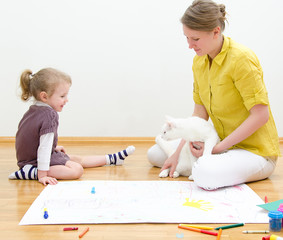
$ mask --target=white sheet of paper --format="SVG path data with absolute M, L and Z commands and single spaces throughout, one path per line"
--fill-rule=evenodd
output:
M 76 181 L 60 182 L 56 185 L 48 185 L 41 193 L 33 203 L 20 222 L 19 225 L 52 224 L 87 224 L 110 223 L 242 223 L 268 223 L 267 211 L 256 206 L 265 202 L 251 189 L 246 184 L 210 191 L 206 191 L 196 186 L 193 182 L 185 181 L 163 181 Z M 49 215 L 47 219 L 43 218 L 45 207 Z M 95 194 L 91 193 L 94 186 Z

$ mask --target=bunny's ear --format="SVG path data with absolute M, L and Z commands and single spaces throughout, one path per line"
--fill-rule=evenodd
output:
M 171 129 L 176 127 L 176 122 L 174 118 L 168 115 L 166 115 L 166 123 L 170 130 Z
M 170 129 L 175 128 L 176 128 L 176 122 L 173 120 L 169 121 L 167 121 L 167 123 Z
M 176 128 L 176 123 L 173 119 L 171 120 L 167 120 L 165 125 L 166 125 L 168 130 L 171 129 Z
M 173 125 L 172 122 L 168 121 L 166 122 L 168 129 L 172 129 Z

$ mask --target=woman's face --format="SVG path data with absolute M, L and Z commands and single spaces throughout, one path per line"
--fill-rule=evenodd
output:
M 218 38 L 221 34 L 220 27 L 215 28 L 213 31 L 209 32 L 193 30 L 184 25 L 183 26 L 184 35 L 186 36 L 189 47 L 189 48 L 194 50 L 198 56 L 202 56 L 208 54 L 212 59 L 219 53 L 219 49 L 218 45 L 219 41 L 217 41 Z

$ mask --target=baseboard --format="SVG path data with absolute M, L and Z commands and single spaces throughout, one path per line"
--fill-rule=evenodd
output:
M 91 144 L 97 144 L 101 143 L 102 144 L 114 142 L 112 143 L 123 143 L 127 142 L 138 143 L 149 143 L 154 144 L 156 138 L 152 137 L 59 137 L 59 141 L 58 139 L 59 144 L 86 144 L 84 145 Z M 15 142 L 15 137 L 6 137 L 0 136 L 0 144 L 14 144 Z M 279 137 L 279 143 L 283 145 L 283 137 Z
M 62 145 L 66 144 L 83 145 L 94 144 L 119 143 L 130 143 L 128 144 L 147 143 L 154 144 L 156 138 L 152 137 L 59 137 L 58 142 L 58 144 L 62 144 Z M 15 137 L 0 137 L 0 144 L 14 144 L 15 142 Z
M 143 143 L 147 143 L 154 144 L 156 138 L 152 137 L 59 137 L 58 142 L 58 144 L 63 144 L 61 145 L 68 144 L 83 145 L 100 144 L 115 143 L 120 144 L 125 143 L 132 144 Z
M 15 137 L 2 137 L 4 136 L 0 137 L 0 144 L 15 143 Z

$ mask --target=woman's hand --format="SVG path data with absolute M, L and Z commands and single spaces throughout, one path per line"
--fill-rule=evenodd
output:
M 201 157 L 203 155 L 204 149 L 204 142 L 194 141 L 196 142 L 190 142 L 190 144 L 189 144 L 192 155 L 196 157 L 197 158 Z
M 177 166 L 180 153 L 183 147 L 186 143 L 187 142 L 183 139 L 182 139 L 179 145 L 174 153 L 165 161 L 161 170 L 162 171 L 166 169 L 170 168 L 169 177 L 173 177 L 173 173 L 175 172 Z
M 169 177 L 173 177 L 173 174 L 176 169 L 178 162 L 178 157 L 179 155 L 175 153 L 168 158 L 164 163 L 162 168 L 161 169 L 162 172 L 164 170 L 170 168 Z

